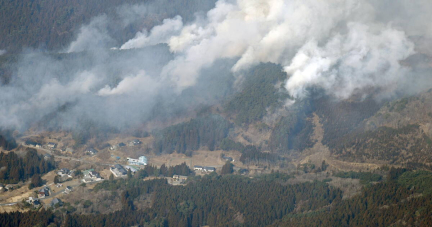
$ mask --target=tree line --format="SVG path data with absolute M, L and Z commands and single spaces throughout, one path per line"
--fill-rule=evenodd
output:
M 30 178 L 34 175 L 37 174 L 41 175 L 55 169 L 55 165 L 53 156 L 46 160 L 43 156 L 38 155 L 36 150 L 28 148 L 24 157 L 19 157 L 16 153 L 12 152 L 6 153 L 0 152 L 0 181 L 6 183 L 17 183 L 20 181 L 24 181 Z

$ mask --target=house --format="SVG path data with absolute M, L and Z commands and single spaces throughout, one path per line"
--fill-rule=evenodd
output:
M 94 171 L 90 171 L 88 175 L 89 177 L 96 180 L 100 180 L 101 178 L 100 174 L 98 172 Z
M 84 179 L 83 177 L 83 182 L 85 183 L 89 182 L 102 180 L 102 178 L 98 172 L 94 171 L 94 169 L 91 169 L 83 171 Z
M 128 165 L 124 167 L 127 171 L 130 170 L 131 170 L 132 174 L 135 174 L 138 170 L 135 168 L 131 166 L 128 166 Z
M 199 171 L 209 172 L 213 172 L 217 170 L 213 167 L 201 166 L 199 166 L 195 165 L 194 168 L 194 170 Z
M 129 165 L 138 165 L 136 166 L 143 165 L 147 165 L 147 158 L 145 156 L 141 156 L 137 159 L 135 159 L 128 157 L 127 160 Z
M 37 207 L 41 205 L 40 201 L 39 200 L 39 199 L 31 197 L 30 196 L 28 200 L 25 201 L 28 203 L 34 206 L 35 207 Z
M 64 192 L 67 194 L 68 194 L 72 191 L 72 187 L 71 186 L 67 186 Z
M 203 171 L 208 172 L 213 172 L 217 170 L 213 167 L 209 167 L 205 166 L 207 167 L 203 167 Z
M 57 144 L 50 142 L 47 144 L 47 146 L 49 149 L 53 149 L 57 147 Z
M 86 154 L 91 155 L 92 155 L 92 156 L 97 154 L 99 152 L 93 148 L 87 148 L 85 151 Z
M 31 197 L 29 197 L 28 200 L 26 200 L 27 203 L 32 204 L 33 204 L 34 201 L 38 199 Z
M 102 180 L 102 178 L 98 172 L 94 171 L 94 169 L 87 169 L 89 170 L 84 170 L 83 172 L 84 178 L 81 180 L 85 183 L 96 181 L 98 181 Z
M 232 158 L 227 156 L 223 156 L 222 158 L 223 160 L 232 162 L 235 160 Z
M 38 197 L 41 198 L 45 198 L 45 197 L 50 195 L 50 191 L 48 187 L 45 187 L 41 189 L 38 191 Z
M 249 172 L 249 170 L 245 169 L 240 169 L 238 172 L 242 175 L 247 175 Z
M 34 201 L 33 204 L 34 207 L 38 207 L 42 204 L 41 203 L 38 199 Z
M 7 190 L 13 190 L 14 188 L 14 186 L 12 185 L 6 185 L 4 188 Z
M 63 203 L 60 199 L 56 198 L 55 198 L 51 201 L 50 205 L 51 207 L 62 206 L 63 204 Z
M 120 177 L 125 176 L 127 175 L 127 171 L 119 164 L 117 164 L 112 167 L 110 167 L 110 171 L 112 172 L 115 177 Z
M 168 183 L 172 185 L 180 185 L 184 184 L 187 179 L 187 176 L 177 175 L 173 175 L 172 179 L 168 179 Z
M 133 140 L 128 142 L 128 146 L 134 146 L 138 145 L 142 143 L 140 140 L 136 139 Z
M 118 149 L 118 145 L 112 145 L 112 147 L 111 145 L 109 149 L 112 150 L 117 150 Z
M 173 175 L 173 179 L 176 181 L 178 181 L 182 182 L 186 181 L 188 177 L 187 176 L 179 175 Z
M 66 168 L 64 168 L 60 169 L 57 173 L 59 175 L 62 177 L 68 176 L 66 177 L 72 177 L 73 171 L 70 171 L 70 170 Z
M 90 169 L 86 170 L 83 170 L 82 173 L 84 177 L 90 177 L 88 176 L 91 171 L 94 171 L 94 169 Z
M 0 190 L 1 192 L 4 188 L 5 190 L 5 186 L 2 184 L 0 184 Z
M 26 146 L 29 146 L 39 148 L 43 146 L 39 143 L 29 140 L 28 139 L 25 143 Z

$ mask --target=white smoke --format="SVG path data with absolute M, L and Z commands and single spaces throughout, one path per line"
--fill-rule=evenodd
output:
M 217 60 L 222 58 L 237 58 L 238 60 L 232 68 L 234 72 L 240 71 L 262 62 L 270 62 L 283 65 L 288 73 L 287 89 L 294 97 L 304 97 L 308 87 L 317 86 L 323 88 L 330 94 L 342 99 L 347 98 L 356 90 L 369 87 L 381 88 L 393 85 L 397 89 L 397 85 L 405 82 L 407 69 L 401 66 L 400 61 L 415 53 L 415 46 L 409 35 L 418 35 L 428 37 L 430 26 L 420 22 L 425 16 L 418 16 L 413 20 L 418 22 L 405 32 L 407 22 L 395 14 L 395 21 L 388 17 L 377 20 L 386 9 L 375 2 L 364 0 L 330 0 L 326 1 L 308 0 L 243 0 L 231 1 L 219 0 L 214 8 L 207 13 L 206 18 L 201 18 L 190 24 L 186 24 L 178 34 L 166 40 L 165 36 L 159 40 L 168 44 L 177 57 L 166 65 L 162 72 L 162 76 L 176 86 L 179 91 L 195 84 L 203 68 L 210 66 Z M 408 5 L 399 0 L 394 3 L 406 7 L 398 10 L 412 11 L 424 5 L 424 0 L 416 0 L 419 4 Z M 423 9 L 423 13 L 432 12 L 432 9 Z M 131 44 L 136 38 L 124 44 Z M 151 36 L 144 35 L 145 40 Z M 137 37 L 143 36 L 140 32 Z
M 160 25 L 137 32 L 133 38 L 118 46 L 125 50 L 109 51 L 110 47 L 117 45 L 119 41 L 110 36 L 134 22 L 144 19 L 150 13 L 161 8 L 157 6 L 125 6 L 118 9 L 118 21 L 105 15 L 94 18 L 88 25 L 83 25 L 75 39 L 64 52 L 84 52 L 79 54 L 72 54 L 59 61 L 40 54 L 21 59 L 17 75 L 11 82 L 0 89 L 0 101 L 3 107 L 0 111 L 0 126 L 25 127 L 69 103 L 73 103 L 67 113 L 62 114 L 64 122 L 74 125 L 79 117 L 84 116 L 116 127 L 134 125 L 147 117 L 160 96 L 167 97 L 173 103 L 177 103 L 177 95 L 199 83 L 204 70 L 227 58 L 232 72 L 241 74 L 242 70 L 261 63 L 271 62 L 282 65 L 287 73 L 287 79 L 285 87 L 293 97 L 306 97 L 308 88 L 317 87 L 340 99 L 344 99 L 356 92 L 369 87 L 381 89 L 391 93 L 408 88 L 414 91 L 420 84 L 422 89 L 430 87 L 432 82 L 428 76 L 419 77 L 401 64 L 402 60 L 430 45 L 431 31 L 430 21 L 432 12 L 429 0 L 413 0 L 408 3 L 401 0 L 220 0 L 204 15 L 184 21 L 185 15 L 164 19 Z M 122 28 L 110 34 L 111 28 L 117 26 Z M 418 40 L 423 40 L 420 46 Z
M 163 72 L 163 76 L 171 79 L 181 90 L 194 84 L 202 68 L 210 65 L 216 60 L 222 58 L 239 58 L 232 71 L 238 71 L 263 62 L 271 62 L 284 65 L 288 64 L 294 52 L 309 39 L 323 40 L 328 38 L 341 22 L 350 18 L 361 21 L 370 20 L 372 12 L 367 5 L 356 1 L 332 0 L 328 1 L 302 0 L 273 0 L 269 1 L 261 0 L 239 0 L 235 2 L 221 1 L 216 2 L 216 7 L 208 12 L 204 22 L 200 21 L 196 23 L 185 26 L 179 36 L 172 37 L 168 43 L 172 51 L 178 54 L 177 58 L 168 64 Z
M 109 46 L 114 44 L 114 41 L 108 34 L 107 28 L 108 24 L 108 19 L 106 15 L 102 15 L 97 17 L 92 20 L 90 24 L 86 25 L 81 28 L 79 33 L 77 39 L 71 43 L 69 47 L 66 51 L 67 53 L 76 52 L 88 51 L 97 49 L 108 48 Z
M 8 51 L 0 49 L 0 56 L 6 53 Z
M 134 38 L 123 44 L 120 49 L 142 48 L 147 46 L 151 46 L 162 43 L 167 43 L 170 38 L 175 35 L 179 33 L 179 32 L 183 26 L 182 19 L 179 15 L 172 19 L 165 19 L 162 25 L 156 26 L 151 30 L 150 35 L 146 31 L 138 32 Z
M 107 85 L 103 88 L 98 91 L 98 95 L 102 96 L 119 95 L 132 95 L 130 94 L 149 95 L 154 94 L 158 90 L 160 85 L 158 81 L 156 81 L 151 77 L 147 75 L 144 71 L 140 71 L 137 75 L 125 77 L 116 87 L 112 88 Z
M 317 43 L 312 41 L 304 45 L 298 52 L 289 66 L 285 67 L 285 71 L 291 76 L 286 83 L 287 90 L 295 97 L 303 97 L 306 93 L 305 91 L 308 86 L 313 86 L 323 88 L 327 93 L 332 94 L 341 99 L 349 98 L 356 90 L 371 87 L 384 87 L 393 86 L 397 83 L 404 80 L 407 70 L 400 65 L 400 61 L 414 53 L 414 44 L 408 40 L 404 32 L 399 31 L 389 27 L 383 28 L 376 34 L 372 33 L 366 25 L 351 23 L 348 26 L 348 33 L 344 35 L 336 35 L 326 43 L 323 47 L 319 47 Z

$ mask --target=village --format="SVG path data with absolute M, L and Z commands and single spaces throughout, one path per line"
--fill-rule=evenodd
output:
M 168 157 L 158 157 L 152 156 L 152 162 L 149 162 L 148 156 L 138 154 L 132 157 L 124 156 L 125 150 L 142 150 L 143 141 L 137 139 L 133 139 L 129 141 L 116 143 L 104 149 L 103 151 L 90 147 L 83 149 L 80 153 L 75 149 L 62 146 L 60 149 L 58 144 L 53 142 L 41 143 L 30 140 L 23 141 L 21 146 L 34 149 L 47 160 L 51 158 L 55 159 L 58 168 L 43 176 L 44 184 L 43 186 L 31 189 L 27 189 L 28 182 L 22 182 L 18 184 L 0 184 L 0 211 L 12 211 L 22 209 L 58 208 L 63 206 L 68 199 L 68 195 L 72 193 L 75 189 L 82 187 L 92 188 L 98 183 L 111 178 L 127 178 L 129 174 L 134 175 L 141 169 L 148 165 L 160 166 L 165 165 L 170 166 L 182 163 L 186 163 L 193 172 L 194 175 L 203 175 L 215 172 L 227 161 L 234 162 L 234 158 L 219 154 L 215 154 L 210 157 L 206 154 L 202 162 L 195 161 L 188 157 L 178 154 L 174 154 Z M 170 185 L 185 185 L 189 176 L 175 174 L 171 177 L 164 177 Z M 105 154 L 102 157 L 100 154 L 109 152 L 109 156 Z M 216 165 L 207 165 L 212 162 Z

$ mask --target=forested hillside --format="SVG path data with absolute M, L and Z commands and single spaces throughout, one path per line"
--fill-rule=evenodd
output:
M 252 123 L 261 120 L 267 113 L 267 111 L 273 111 L 282 104 L 287 97 L 276 85 L 279 82 L 281 82 L 287 77 L 280 66 L 268 63 L 259 65 L 250 70 L 245 72 L 244 81 L 241 85 L 241 91 L 229 100 L 225 105 L 225 111 L 236 117 L 235 118 L 235 123 L 239 125 Z
M 187 122 L 171 126 L 155 133 L 154 151 L 159 154 L 164 153 L 170 154 L 174 152 L 183 153 L 190 156 L 192 152 L 204 146 L 205 146 L 210 150 L 214 150 L 223 139 L 227 137 L 229 130 L 232 126 L 232 124 L 219 115 L 209 115 L 209 116 L 193 119 Z
M 114 191 L 121 189 L 122 210 L 107 214 L 80 215 L 67 212 L 64 216 L 60 211 L 42 210 L 38 212 L 13 213 L 0 215 L 0 226 L 33 226 L 37 224 L 59 226 L 132 226 L 136 225 L 147 226 L 189 226 L 196 227 L 205 225 L 216 226 L 389 226 L 393 225 L 428 226 L 432 225 L 431 212 L 432 196 L 430 188 L 432 187 L 432 173 L 424 171 L 413 171 L 405 169 L 390 169 L 385 181 L 380 183 L 370 184 L 363 188 L 361 193 L 351 198 L 341 200 L 342 192 L 329 186 L 325 182 L 315 181 L 311 183 L 288 184 L 284 183 L 291 177 L 280 173 L 270 174 L 254 179 L 230 175 L 225 176 L 209 175 L 201 179 L 197 178 L 186 186 L 169 186 L 164 179 L 145 181 L 138 177 L 126 179 L 111 180 L 100 184 L 105 186 L 97 190 L 110 190 Z M 153 206 L 138 210 L 136 200 L 144 196 L 151 199 Z M 118 185 L 110 188 L 109 184 Z
M 17 183 L 20 181 L 24 181 L 30 178 L 36 174 L 43 174 L 49 172 L 55 168 L 55 164 L 53 158 L 46 160 L 37 154 L 36 150 L 32 149 L 28 149 L 24 157 L 19 157 L 15 152 L 10 152 L 6 154 L 2 152 L 0 154 L 0 181 L 6 183 Z

